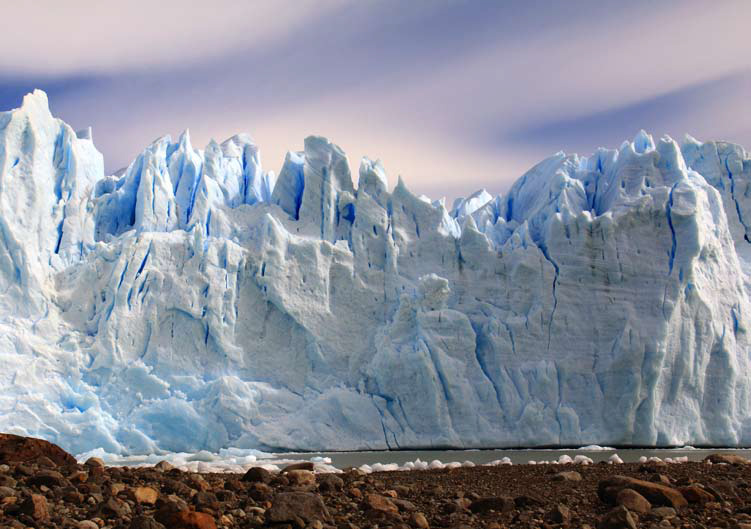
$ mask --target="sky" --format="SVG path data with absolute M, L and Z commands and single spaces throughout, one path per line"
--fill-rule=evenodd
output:
M 751 148 L 751 1 L 524 1 L 388 0 L 158 1 L 103 2 L 96 0 L 15 2 L 2 0 L 4 21 L 0 45 L 0 110 L 18 107 L 24 94 L 37 87 L 47 91 L 53 113 L 78 130 L 92 125 L 95 144 L 103 154 L 108 173 L 127 165 L 153 139 L 189 128 L 194 147 L 203 147 L 213 138 L 219 141 L 240 132 L 248 132 L 260 147 L 264 168 L 279 171 L 287 150 L 301 150 L 304 138 L 312 133 L 328 137 L 348 154 L 355 181 L 360 157 L 381 158 L 393 187 L 399 174 L 412 191 L 432 198 L 465 196 L 480 188 L 501 194 L 532 165 L 560 150 L 588 155 L 600 146 L 617 147 L 643 128 L 657 137 L 668 134 L 679 140 L 687 133 L 701 140 L 727 140 Z

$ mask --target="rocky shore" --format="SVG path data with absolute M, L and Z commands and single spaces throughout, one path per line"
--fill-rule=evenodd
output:
M 44 441 L 0 434 L 0 527 L 56 527 L 90 529 L 118 528 L 151 529 L 276 528 L 280 529 L 329 528 L 357 529 L 374 528 L 589 528 L 593 529 L 650 528 L 728 528 L 751 529 L 751 465 L 739 456 L 715 455 L 700 463 L 650 463 L 575 465 L 515 465 L 365 474 L 355 469 L 339 474 L 314 474 L 312 463 L 294 464 L 275 474 L 256 466 L 243 474 L 204 474 L 183 472 L 164 462 L 148 468 L 108 467 L 95 457 L 81 464 L 58 447 Z

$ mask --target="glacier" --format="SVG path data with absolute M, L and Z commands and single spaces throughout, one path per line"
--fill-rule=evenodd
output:
M 323 137 L 307 137 L 302 152 L 289 152 L 278 175 L 263 168 L 259 149 L 246 134 L 196 150 L 186 130 L 175 143 L 168 135 L 153 142 L 124 170 L 108 176 L 89 129 L 77 132 L 50 113 L 46 94 L 38 90 L 25 96 L 21 107 L 0 116 L 0 431 L 43 437 L 76 454 L 98 449 L 122 455 L 228 449 L 331 450 L 609 445 L 614 446 L 751 445 L 748 324 L 751 263 L 751 160 L 742 147 L 723 142 L 655 140 L 644 131 L 614 150 L 600 149 L 588 157 L 558 153 L 534 166 L 501 196 L 479 191 L 446 208 L 445 203 L 414 195 L 400 178 L 392 190 L 382 163 L 363 158 L 355 187 L 347 157 L 339 147 Z

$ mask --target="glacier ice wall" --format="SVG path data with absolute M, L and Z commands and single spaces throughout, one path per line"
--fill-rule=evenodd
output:
M 245 134 L 195 150 L 186 131 L 175 143 L 167 136 L 149 145 L 124 172 L 108 177 L 89 130 L 77 133 L 50 114 L 45 93 L 36 90 L 16 109 L 0 116 L 0 430 L 44 437 L 76 453 L 100 447 L 114 453 L 214 450 L 229 446 L 270 449 L 359 449 L 609 444 L 622 445 L 746 445 L 751 444 L 748 341 L 751 214 L 751 159 L 741 147 L 721 142 L 654 140 L 644 132 L 615 150 L 600 149 L 589 158 L 559 153 L 534 166 L 501 197 L 479 191 L 451 207 L 413 195 L 401 180 L 391 192 L 381 163 L 363 159 L 355 187 L 345 153 L 323 137 L 308 137 L 302 152 L 289 152 L 278 177 L 262 168 L 259 150 Z

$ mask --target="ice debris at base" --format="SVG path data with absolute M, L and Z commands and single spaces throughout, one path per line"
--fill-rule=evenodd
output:
M 76 454 L 95 449 L 125 455 L 224 449 L 382 450 L 387 448 L 620 445 L 751 445 L 749 375 L 749 275 L 751 260 L 751 159 L 741 147 L 723 142 L 655 140 L 645 132 L 616 150 L 600 149 L 588 158 L 558 153 L 536 165 L 501 196 L 478 192 L 447 210 L 444 202 L 416 197 L 401 179 L 391 191 L 381 162 L 363 159 L 356 188 L 343 150 L 324 138 L 309 136 L 301 152 L 289 152 L 277 178 L 262 167 L 259 148 L 244 134 L 195 150 L 186 131 L 176 142 L 165 136 L 146 148 L 125 171 L 108 176 L 89 130 L 80 134 L 50 114 L 46 94 L 36 90 L 16 109 L 0 116 L 0 430 L 45 438 Z

